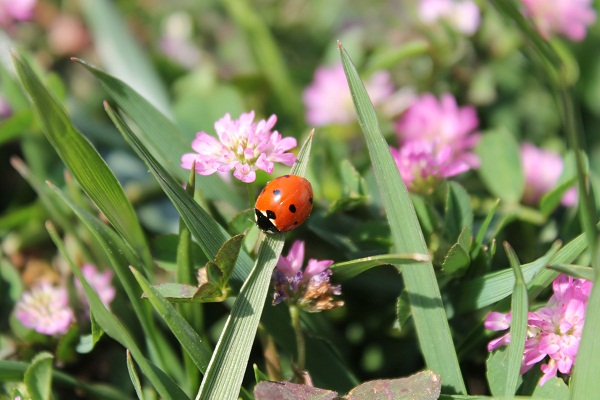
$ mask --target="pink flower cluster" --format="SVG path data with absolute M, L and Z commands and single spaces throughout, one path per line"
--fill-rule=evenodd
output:
M 297 158 L 287 151 L 295 147 L 297 143 L 295 138 L 291 137 L 284 138 L 276 131 L 271 131 L 277 120 L 274 114 L 267 120 L 254 121 L 254 111 L 247 113 L 242 113 L 239 119 L 233 120 L 228 113 L 214 124 L 219 139 L 204 132 L 198 132 L 192 143 L 192 148 L 196 153 L 183 154 L 181 166 L 186 169 L 191 169 L 194 162 L 196 172 L 201 175 L 208 175 L 218 172 L 227 172 L 234 169 L 234 177 L 246 183 L 253 182 L 256 178 L 256 169 L 264 170 L 270 174 L 273 170 L 275 161 L 291 167 Z
M 525 142 L 521 146 L 520 153 L 525 182 L 525 187 L 522 200 L 525 204 L 536 205 L 543 196 L 557 185 L 563 169 L 563 161 L 558 153 L 548 150 L 544 150 L 537 147 L 530 143 Z M 576 188 L 572 188 L 562 197 L 562 204 L 566 206 L 571 206 L 577 203 L 577 193 Z
M 439 100 L 431 94 L 425 94 L 418 98 L 403 115 L 396 125 L 397 136 L 401 146 L 398 150 L 392 148 L 391 150 L 402 177 L 409 190 L 419 193 L 429 194 L 442 179 L 457 175 L 470 169 L 478 167 L 479 159 L 472 151 L 479 139 L 480 134 L 475 131 L 478 125 L 478 120 L 475 108 L 470 106 L 458 107 L 453 95 L 446 93 Z
M 330 67 L 321 67 L 316 70 L 312 83 L 306 88 L 303 94 L 303 99 L 306 109 L 306 118 L 308 123 L 313 126 L 321 126 L 333 124 L 347 124 L 356 120 L 352 99 L 342 64 L 339 63 Z M 389 73 L 381 70 L 373 74 L 369 80 L 365 82 L 366 89 L 373 104 L 378 105 L 392 94 L 393 86 Z
M 534 312 L 528 312 L 528 329 L 521 371 L 522 375 L 539 362 L 548 357 L 548 361 L 540 367 L 544 374 L 540 380 L 540 386 L 544 385 L 550 378 L 557 376 L 557 372 L 569 375 L 576 359 L 584 323 L 587 304 L 592 287 L 592 283 L 583 279 L 577 279 L 564 275 L 559 275 L 554 281 L 552 286 L 554 293 L 545 306 Z M 505 314 L 491 311 L 486 317 L 484 325 L 486 329 L 497 331 L 509 329 L 511 322 L 511 313 Z M 489 342 L 487 350 L 492 351 L 510 342 L 510 332 Z
M 37 0 L 0 0 L 0 26 L 7 26 L 16 21 L 26 21 L 32 19 Z
M 532 19 L 541 35 L 548 39 L 554 34 L 562 35 L 571 40 L 578 41 L 583 40 L 586 35 L 586 28 L 596 21 L 596 13 L 593 8 L 593 0 L 521 0 L 525 8 L 525 15 Z
M 284 301 L 297 305 L 310 312 L 317 312 L 342 306 L 344 301 L 334 300 L 334 296 L 341 295 L 341 286 L 330 284 L 330 276 L 332 272 L 329 267 L 333 264 L 333 260 L 323 260 L 309 259 L 306 269 L 302 270 L 302 266 L 304 262 L 305 245 L 303 241 L 296 240 L 293 244 L 287 256 L 281 256 L 273 273 L 273 279 L 275 286 L 273 304 L 276 305 Z
M 75 320 L 75 314 L 69 303 L 69 298 L 66 286 L 54 286 L 47 283 L 43 283 L 22 294 L 15 307 L 14 315 L 23 325 L 40 333 L 47 335 L 64 334 Z M 95 266 L 87 264 L 82 267 L 82 272 L 86 279 L 98 294 L 107 308 L 116 295 L 115 288 L 111 285 L 112 272 L 108 270 L 101 272 L 97 270 Z M 89 306 L 81 285 L 76 278 L 75 283 L 79 298 L 89 311 Z
M 480 23 L 480 12 L 478 6 L 471 0 L 420 0 L 418 7 L 418 12 L 421 19 L 425 24 L 432 25 L 441 21 L 446 22 L 459 32 L 469 35 L 475 34 Z

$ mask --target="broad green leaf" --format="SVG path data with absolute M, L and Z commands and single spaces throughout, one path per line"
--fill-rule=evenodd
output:
M 375 380 L 363 383 L 352 390 L 343 398 L 349 400 L 367 400 L 384 398 L 398 400 L 410 400 L 414 399 L 425 400 L 435 400 L 439 398 L 442 386 L 442 378 L 431 371 L 423 371 L 405 378 Z
M 337 280 L 338 279 L 345 280 L 356 276 L 376 266 L 389 265 L 399 265 L 417 262 L 423 262 L 430 261 L 430 258 L 428 254 L 385 254 L 383 255 L 371 256 L 363 258 L 337 263 L 334 264 L 330 267 L 334 273 Z
M 230 237 L 227 233 L 181 186 L 165 169 L 124 122 L 109 106 L 105 104 L 106 111 L 124 137 L 147 165 L 165 192 L 176 208 L 200 246 L 208 259 L 214 259 L 222 245 Z M 250 272 L 252 263 L 251 259 L 245 252 L 241 252 L 231 278 L 232 285 L 235 289 L 240 287 Z
M 82 285 L 91 310 L 100 326 L 108 335 L 130 351 L 142 371 L 159 394 L 165 399 L 187 399 L 186 395 L 173 380 L 163 373 L 149 361 L 144 356 L 136 341 L 124 325 L 112 314 L 107 310 L 98 295 L 85 278 L 80 269 L 70 258 L 61 239 L 52 224 L 48 222 L 46 226 L 51 237 L 63 257 L 68 263 L 73 274 L 78 278 Z
M 473 215 L 471 204 L 471 200 L 465 189 L 458 183 L 450 181 L 447 185 L 447 192 L 445 210 L 445 227 L 447 234 L 447 238 L 452 241 L 457 240 L 465 228 L 468 228 L 470 233 L 472 231 Z
M 160 295 L 169 301 L 174 302 L 193 302 L 196 294 L 198 290 L 198 286 L 191 285 L 187 284 L 173 283 L 165 283 L 152 286 Z M 198 302 L 202 302 L 202 298 L 195 301 Z M 144 297 L 148 297 L 145 294 Z
M 240 251 L 245 235 L 243 234 L 239 234 L 232 237 L 225 242 L 217 254 L 214 261 L 220 272 L 221 272 L 219 281 L 215 282 L 222 288 L 226 286 L 230 278 Z
M 20 79 L 29 94 L 35 113 L 47 138 L 72 174 L 81 186 L 119 233 L 141 258 L 146 273 L 151 274 L 151 267 L 152 263 L 150 251 L 143 232 L 132 206 L 117 179 L 96 150 L 91 144 L 74 126 L 60 103 L 45 87 L 26 61 L 22 57 L 14 56 L 13 60 Z
M 50 353 L 45 352 L 39 354 L 34 357 L 30 365 L 25 373 L 24 380 L 28 392 L 32 399 L 41 400 L 49 400 L 51 397 L 52 373 L 53 357 Z
M 169 101 L 167 91 L 161 81 L 160 77 L 147 56 L 129 31 L 121 13 L 114 2 L 107 0 L 79 0 L 81 9 L 91 31 L 96 49 L 105 66 L 113 75 L 118 77 L 133 87 L 146 99 L 164 113 L 169 112 Z
M 518 203 L 521 198 L 524 187 L 524 177 L 521 165 L 519 146 L 513 135 L 505 130 L 501 129 L 483 134 L 476 148 L 476 152 L 481 160 L 481 164 L 478 170 L 479 175 L 492 195 L 510 203 Z
M 131 382 L 134 387 L 137 396 L 139 400 L 144 400 L 143 392 L 140 380 L 132 358 L 129 350 L 127 350 L 126 355 L 127 366 Z
M 542 386 L 537 384 L 533 393 L 532 398 L 537 399 L 557 400 L 561 400 L 570 398 L 570 390 L 569 388 L 563 379 L 559 377 L 551 378 Z
M 489 355 L 486 361 L 486 376 L 489 388 L 492 394 L 494 399 L 514 399 L 514 396 L 504 396 L 500 393 L 504 392 L 506 384 L 507 355 L 508 349 L 504 347 L 489 354 Z M 522 381 L 522 376 L 519 374 L 519 385 Z
M 86 68 L 99 79 L 111 97 L 130 120 L 139 129 L 131 130 L 131 134 L 136 136 L 140 142 L 144 144 L 148 151 L 160 164 L 163 168 L 182 182 L 188 180 L 188 172 L 180 167 L 180 161 L 183 154 L 192 152 L 191 145 L 191 139 L 186 138 L 176 125 L 143 97 L 122 81 L 80 60 L 75 60 Z M 197 184 L 206 199 L 224 199 L 239 210 L 247 206 L 232 188 L 215 175 L 210 175 L 198 180 Z
M 203 339 L 199 335 L 168 301 L 161 296 L 137 270 L 132 269 L 132 272 L 158 314 L 162 317 L 200 372 L 204 373 L 211 355 L 211 350 Z
M 463 230 L 460 234 L 457 242 L 453 245 L 445 256 L 442 268 L 445 273 L 451 274 L 464 273 L 469 266 L 471 260 L 469 252 L 470 248 L 471 232 L 470 227 L 465 225 Z
M 575 278 L 582 278 L 593 282 L 595 281 L 595 277 L 593 268 L 579 265 L 569 264 L 556 264 L 554 265 L 550 265 L 547 267 L 554 270 L 571 276 Z
M 339 43 L 342 61 L 361 128 L 365 136 L 374 171 L 392 234 L 395 252 L 427 254 L 427 247 L 410 197 L 387 145 L 380 131 L 376 114 L 363 84 L 348 54 Z M 466 393 L 451 334 L 432 263 L 427 262 L 402 265 L 402 271 L 420 346 L 428 368 L 441 376 L 447 392 Z
M 520 370 L 522 362 L 528 326 L 528 310 L 527 291 L 520 263 L 514 251 L 506 241 L 504 245 L 507 256 L 515 277 L 515 283 L 511 300 L 512 322 L 510 328 L 511 339 L 506 354 L 507 359 L 505 372 L 506 376 L 504 389 L 500 394 L 506 396 L 511 396 L 515 394 L 520 376 Z
M 285 234 L 265 235 L 260 245 L 257 259 L 250 275 L 242 287 L 236 300 L 222 332 L 197 396 L 196 400 L 212 399 L 217 400 L 233 400 L 237 399 L 258 325 L 265 302 L 265 298 L 271 281 L 272 272 L 276 265 L 284 245 Z M 312 132 L 298 155 L 298 159 L 289 173 L 304 176 L 309 158 L 313 136 Z

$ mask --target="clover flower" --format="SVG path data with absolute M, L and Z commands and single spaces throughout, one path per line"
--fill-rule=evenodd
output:
M 44 283 L 24 293 L 15 306 L 15 316 L 23 325 L 45 335 L 49 335 L 62 334 L 66 333 L 74 319 L 74 314 L 68 303 L 68 293 L 65 287 L 59 287 L 53 286 L 47 283 Z
M 556 377 L 558 372 L 569 375 L 575 362 L 585 319 L 585 315 L 588 299 L 591 291 L 592 283 L 583 279 L 577 279 L 561 274 L 554 281 L 552 285 L 554 293 L 545 306 L 534 312 L 528 312 L 528 328 L 521 370 L 522 375 L 539 362 L 548 358 L 547 363 L 541 364 L 540 368 L 544 374 L 539 383 L 541 387 L 551 378 Z M 511 322 L 511 313 L 505 314 L 491 311 L 486 317 L 484 325 L 486 329 L 496 331 L 509 329 Z M 503 345 L 510 343 L 510 332 L 489 342 L 487 351 L 492 351 Z
M 596 18 L 592 0 L 521 0 L 525 8 L 524 14 L 533 20 L 539 32 L 544 38 L 548 39 L 554 34 L 558 34 L 564 36 L 573 41 L 580 41 L 585 38 L 587 26 L 595 22 Z
M 333 124 L 347 124 L 356 120 L 352 99 L 342 64 L 340 63 L 330 67 L 322 66 L 315 71 L 312 83 L 306 88 L 303 94 L 303 99 L 306 109 L 306 121 L 313 126 L 321 126 Z M 365 87 L 374 106 L 376 106 L 393 93 L 393 86 L 389 73 L 382 71 L 377 71 L 365 83 Z
M 285 301 L 298 306 L 309 312 L 317 312 L 343 306 L 344 302 L 333 298 L 341 294 L 341 285 L 331 285 L 330 278 L 332 272 L 329 268 L 333 260 L 323 260 L 309 259 L 307 266 L 303 270 L 305 242 L 297 240 L 293 244 L 287 256 L 281 256 L 272 277 L 275 287 L 273 306 Z
M 481 135 L 475 131 L 478 126 L 478 120 L 475 108 L 471 106 L 458 107 L 455 98 L 449 93 L 443 94 L 439 100 L 433 95 L 427 93 L 416 99 L 413 104 L 409 107 L 396 124 L 396 131 L 398 139 L 401 145 L 416 140 L 425 140 L 434 146 L 437 153 L 447 146 L 451 147 L 450 159 L 454 162 L 464 162 L 471 168 L 478 168 L 480 159 L 472 152 Z
M 107 309 L 116 295 L 116 290 L 112 285 L 113 272 L 109 270 L 100 271 L 93 265 L 89 264 L 85 264 L 81 267 L 81 271 L 85 279 L 96 292 Z M 89 311 L 89 305 L 81 282 L 75 277 L 74 282 L 80 299 L 86 306 Z
M 478 7 L 472 0 L 420 0 L 418 7 L 418 12 L 419 16 L 424 23 L 428 25 L 432 25 L 442 21 L 447 22 L 459 32 L 467 35 L 471 35 L 475 33 L 480 23 L 480 12 Z
M 189 153 L 182 156 L 181 166 L 186 169 L 191 169 L 194 162 L 196 162 L 195 171 L 201 175 L 208 175 L 218 172 L 227 172 L 234 169 L 234 177 L 246 183 L 253 182 L 256 178 L 256 169 L 264 170 L 270 174 L 273 170 L 275 161 L 290 166 L 295 162 L 296 157 L 287 151 L 295 147 L 297 143 L 295 138 L 291 137 L 284 138 L 276 131 L 271 131 L 278 119 L 273 114 L 268 120 L 254 121 L 254 111 L 247 113 L 242 113 L 239 119 L 232 119 L 228 113 L 214 124 L 218 139 L 204 132 L 198 132 L 192 143 L 192 149 L 197 153 Z
M 530 143 L 525 142 L 521 144 L 520 155 L 525 182 L 525 187 L 522 197 L 522 201 L 527 204 L 533 205 L 537 204 L 542 197 L 557 185 L 563 169 L 563 161 L 558 153 L 548 150 L 541 149 Z M 571 206 L 577 203 L 577 193 L 576 188 L 572 188 L 563 195 L 561 203 L 566 206 Z
M 400 149 L 391 148 L 390 150 L 395 161 L 399 169 L 401 176 L 409 191 L 414 193 L 431 194 L 439 182 L 443 179 L 457 175 L 470 169 L 469 165 L 461 160 L 457 161 L 452 159 L 452 149 L 449 145 L 445 145 L 436 151 L 436 146 L 425 140 L 414 140 L 404 144 Z
M 32 19 L 37 0 L 0 0 L 0 26 L 7 26 L 16 21 L 26 21 Z

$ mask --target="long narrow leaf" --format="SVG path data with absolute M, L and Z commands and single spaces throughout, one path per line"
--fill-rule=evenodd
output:
M 358 116 L 359 122 L 365 136 L 378 185 L 391 229 L 395 253 L 416 253 L 427 254 L 427 248 L 412 202 L 387 145 L 380 132 L 377 116 L 363 84 L 349 56 L 340 43 L 340 54 Z M 437 281 L 431 262 L 402 265 L 402 270 L 404 281 L 408 295 L 421 349 L 428 368 L 433 370 L 442 377 L 446 391 L 457 393 L 466 393 L 465 385 L 462 377 Z
M 425 254 L 385 254 L 383 255 L 372 256 L 334 264 L 330 268 L 335 274 L 336 278 L 342 280 L 354 277 L 374 267 L 384 265 L 399 265 L 420 262 L 430 261 L 429 255 Z
M 127 329 L 113 314 L 108 311 L 95 291 L 87 281 L 78 267 L 70 258 L 61 239 L 52 224 L 48 222 L 46 225 L 48 231 L 52 239 L 62 255 L 68 263 L 72 272 L 82 284 L 84 291 L 92 312 L 96 321 L 108 335 L 130 351 L 142 371 L 149 380 L 159 394 L 166 399 L 187 399 L 186 395 L 177 385 L 173 380 L 163 373 L 158 372 L 160 370 L 147 360 L 138 346 L 136 342 Z
M 151 274 L 152 259 L 147 242 L 136 215 L 121 186 L 112 172 L 94 147 L 74 126 L 59 101 L 47 90 L 25 59 L 19 56 L 13 56 L 16 69 L 21 81 L 28 93 L 37 117 L 47 138 L 77 181 L 119 233 L 135 250 L 143 260 L 146 273 Z

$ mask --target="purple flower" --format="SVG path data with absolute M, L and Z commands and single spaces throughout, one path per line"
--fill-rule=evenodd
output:
M 85 279 L 92 287 L 95 290 L 103 304 L 104 304 L 107 309 L 116 295 L 116 291 L 111 282 L 112 282 L 113 272 L 107 269 L 101 272 L 93 265 L 89 264 L 85 264 L 80 268 Z M 84 304 L 86 304 L 89 310 L 89 305 L 81 282 L 75 277 L 74 281 L 79 297 Z
M 425 24 L 432 25 L 439 22 L 440 20 L 448 23 L 458 31 L 465 34 L 470 35 L 475 34 L 480 22 L 480 12 L 478 7 L 472 0 L 420 0 L 418 8 L 418 12 L 421 19 Z
M 526 142 L 521 145 L 520 154 L 525 182 L 525 186 L 522 201 L 527 204 L 536 205 L 543 196 L 557 185 L 563 169 L 563 161 L 559 154 L 549 150 L 540 149 L 532 144 Z M 562 204 L 566 206 L 571 206 L 577 203 L 577 192 L 575 187 L 566 192 L 562 199 Z
M 431 94 L 425 94 L 416 99 L 396 124 L 396 131 L 401 146 L 405 143 L 417 140 L 425 140 L 434 146 L 437 153 L 447 146 L 451 147 L 450 159 L 454 162 L 463 162 L 471 168 L 477 168 L 479 164 L 479 159 L 472 151 L 480 138 L 480 134 L 474 131 L 478 128 L 478 120 L 475 108 L 471 106 L 458 107 L 455 99 L 451 94 L 445 93 L 439 101 Z
M 254 116 L 254 110 L 249 113 L 243 113 L 238 120 L 232 120 L 228 113 L 214 124 L 219 140 L 204 132 L 198 132 L 192 143 L 192 149 L 197 152 L 182 155 L 182 168 L 191 169 L 194 161 L 196 162 L 196 172 L 201 175 L 208 175 L 218 172 L 225 172 L 235 169 L 234 176 L 245 183 L 253 182 L 256 177 L 256 169 L 264 170 L 270 174 L 273 170 L 275 161 L 290 166 L 295 162 L 296 158 L 293 154 L 286 152 L 296 146 L 296 139 L 292 137 L 283 138 L 277 131 L 271 131 L 277 119 L 274 114 L 267 120 L 262 120 L 257 123 L 253 122 Z
M 436 146 L 425 140 L 414 140 L 404 144 L 399 150 L 392 148 L 390 150 L 399 169 L 401 176 L 409 191 L 415 193 L 430 194 L 442 179 L 457 175 L 470 169 L 470 166 L 465 162 L 461 160 L 456 161 L 452 159 L 452 149 L 449 145 L 445 145 L 436 151 Z
M 329 268 L 333 262 L 332 260 L 323 260 L 309 259 L 306 269 L 302 270 L 305 246 L 303 241 L 296 240 L 293 244 L 287 256 L 280 256 L 277 267 L 273 273 L 273 279 L 275 288 L 273 304 L 276 305 L 284 301 L 297 305 L 310 312 L 317 312 L 342 306 L 344 302 L 333 298 L 341 294 L 341 286 L 330 284 L 330 276 L 332 272 Z
M 74 320 L 74 314 L 68 303 L 68 294 L 66 288 L 53 286 L 47 283 L 42 284 L 24 293 L 21 298 L 17 303 L 15 309 L 15 316 L 23 325 L 40 333 L 48 335 L 61 334 L 66 333 L 69 327 Z
M 596 21 L 596 13 L 593 8 L 593 0 L 521 0 L 525 8 L 525 15 L 533 20 L 540 34 L 548 40 L 554 34 L 562 35 L 573 41 L 579 41 L 585 39 L 587 27 Z
M 14 21 L 26 21 L 32 19 L 37 0 L 0 0 L 0 26 L 5 26 L 9 25 Z
M 583 279 L 577 279 L 561 274 L 553 282 L 553 295 L 549 300 L 546 306 L 536 311 L 528 313 L 528 328 L 522 364 L 521 373 L 525 373 L 537 363 L 548 357 L 548 362 L 539 366 L 544 374 L 540 380 L 540 386 L 544 385 L 549 379 L 556 376 L 558 372 L 569 375 L 575 362 L 585 319 L 585 313 L 589 296 L 591 291 L 592 283 Z M 487 330 L 507 330 L 511 323 L 511 313 L 505 314 L 491 311 L 486 317 L 484 324 Z M 510 343 L 510 332 L 489 342 L 487 350 L 492 351 L 499 347 Z
M 306 118 L 308 123 L 313 126 L 322 126 L 332 124 L 347 124 L 356 120 L 352 99 L 342 64 L 339 63 L 330 67 L 319 67 L 315 72 L 312 83 L 306 88 L 303 94 L 303 99 L 306 109 Z M 373 74 L 369 80 L 365 82 L 366 89 L 373 104 L 378 105 L 392 94 L 393 88 L 390 75 L 384 71 L 378 71 Z

